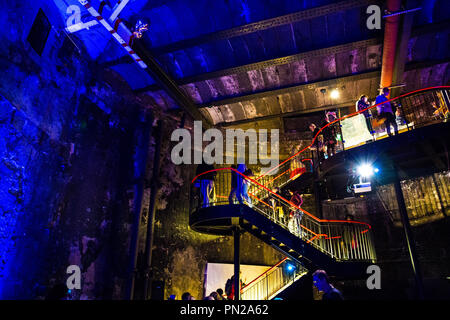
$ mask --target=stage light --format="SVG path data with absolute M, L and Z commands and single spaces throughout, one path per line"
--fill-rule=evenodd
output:
M 375 173 L 378 173 L 379 171 L 378 167 L 377 169 L 376 167 L 374 170 Z
M 361 177 L 369 177 L 373 175 L 375 171 L 376 173 L 377 171 L 369 164 L 363 164 L 359 166 L 358 165 L 357 172 Z
M 339 93 L 338 89 L 335 89 L 331 91 L 330 96 L 332 99 L 336 99 L 339 98 L 340 93 Z
M 288 263 L 286 267 L 287 271 L 291 272 L 292 271 L 295 269 L 294 265 L 293 265 L 289 263 Z

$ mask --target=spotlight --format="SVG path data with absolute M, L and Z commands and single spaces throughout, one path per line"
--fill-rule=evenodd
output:
M 289 263 L 288 263 L 286 267 L 287 271 L 291 272 L 292 271 L 295 269 L 294 265 L 293 265 Z
M 332 99 L 336 99 L 339 98 L 339 94 L 340 96 L 338 89 L 335 89 L 331 91 L 330 96 Z
M 357 169 L 357 173 L 362 177 L 369 177 L 373 175 L 375 173 L 373 172 L 378 172 L 378 169 L 374 169 L 370 164 L 361 164 Z

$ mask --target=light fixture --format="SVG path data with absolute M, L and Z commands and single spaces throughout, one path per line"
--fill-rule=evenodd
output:
M 293 264 L 289 263 L 288 263 L 286 267 L 287 271 L 291 272 L 292 271 L 296 268 L 295 267 Z
M 330 92 L 330 96 L 332 99 L 336 99 L 340 97 L 339 96 L 340 94 L 338 89 L 335 89 Z
M 361 164 L 361 165 L 357 167 L 357 173 L 362 177 L 368 177 L 372 176 L 375 172 L 378 172 L 378 169 L 375 169 L 372 165 L 368 164 Z

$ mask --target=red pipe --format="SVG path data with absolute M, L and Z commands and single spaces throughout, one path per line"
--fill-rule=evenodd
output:
M 381 79 L 380 84 L 381 88 L 388 87 L 392 85 L 393 74 L 394 68 L 396 51 L 398 34 L 399 29 L 400 15 L 395 16 L 387 17 L 385 21 L 385 28 L 383 50 L 382 64 Z M 387 11 L 392 12 L 399 11 L 401 7 L 401 0 L 387 0 Z

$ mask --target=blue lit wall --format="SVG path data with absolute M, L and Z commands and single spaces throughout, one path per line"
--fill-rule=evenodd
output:
M 114 71 L 102 69 L 93 59 L 93 51 L 101 46 L 89 48 L 74 34 L 70 40 L 62 30 L 65 26 L 64 16 L 52 1 L 34 1 L 8 2 L 0 11 L 0 137 L 0 299 L 43 299 L 55 284 L 65 284 L 67 267 L 72 264 L 80 266 L 82 273 L 82 289 L 72 291 L 71 299 L 88 299 L 122 297 L 128 257 L 129 204 L 128 191 L 132 186 L 133 131 L 137 105 L 127 83 Z M 52 26 L 41 56 L 35 52 L 27 39 L 31 26 L 40 7 Z

